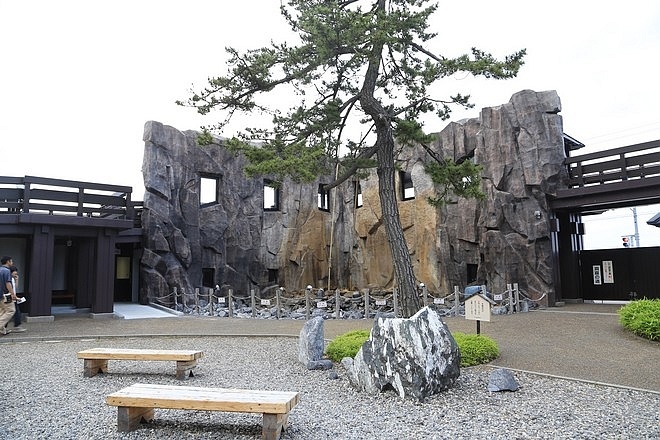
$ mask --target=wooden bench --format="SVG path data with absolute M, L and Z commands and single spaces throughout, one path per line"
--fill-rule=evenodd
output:
M 154 408 L 259 413 L 263 413 L 262 439 L 275 440 L 280 438 L 280 433 L 288 427 L 288 412 L 295 407 L 299 400 L 299 394 L 295 392 L 264 391 L 237 389 L 208 388 L 181 386 L 146 384 L 137 383 L 106 396 L 106 404 L 118 407 L 118 415 L 117 419 L 118 431 L 125 432 L 135 430 L 142 420 L 151 421 L 154 417 Z
M 182 380 L 189 376 L 193 376 L 192 369 L 196 367 L 198 359 L 203 356 L 203 352 L 196 350 L 164 350 L 142 349 L 108 348 L 95 348 L 77 352 L 78 359 L 84 359 L 84 377 L 94 377 L 98 372 L 107 373 L 107 366 L 108 360 L 130 360 L 153 361 L 176 361 L 176 378 Z

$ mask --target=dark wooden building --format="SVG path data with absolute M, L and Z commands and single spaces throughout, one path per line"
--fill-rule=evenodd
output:
M 20 273 L 18 292 L 29 300 L 21 306 L 31 319 L 53 319 L 53 306 L 70 307 L 77 310 L 89 310 L 93 316 L 113 313 L 113 302 L 137 302 L 139 287 L 139 260 L 142 248 L 142 233 L 139 218 L 141 204 L 131 200 L 132 187 L 27 176 L 23 177 L 0 177 L 0 254 L 11 256 Z

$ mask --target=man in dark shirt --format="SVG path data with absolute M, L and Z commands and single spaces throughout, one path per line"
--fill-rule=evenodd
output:
M 2 296 L 0 299 L 0 335 L 6 335 L 11 331 L 5 328 L 5 326 L 13 317 L 15 313 L 15 301 L 18 299 L 13 289 L 11 273 L 9 268 L 14 264 L 10 256 L 3 256 L 0 260 L 0 288 L 2 291 Z

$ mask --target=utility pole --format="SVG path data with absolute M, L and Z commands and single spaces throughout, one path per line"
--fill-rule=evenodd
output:
M 635 235 L 634 233 L 635 243 L 635 247 L 640 247 L 638 226 L 637 215 L 636 207 L 631 208 L 631 209 L 633 213 L 634 227 Z

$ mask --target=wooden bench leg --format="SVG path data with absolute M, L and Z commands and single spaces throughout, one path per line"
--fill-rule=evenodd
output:
M 188 377 L 194 377 L 192 370 L 197 364 L 197 360 L 190 361 L 177 361 L 176 370 L 176 378 L 180 380 L 184 380 Z
M 274 414 L 264 413 L 263 416 L 262 439 L 265 440 L 279 440 L 282 430 L 285 430 L 288 426 L 288 414 Z
M 99 359 L 84 359 L 84 377 L 91 377 L 95 376 L 99 372 L 103 373 L 107 373 L 107 360 Z
M 149 421 L 153 420 L 154 416 L 154 408 L 126 407 L 118 406 L 117 428 L 118 432 L 127 432 L 135 430 L 142 421 L 142 420 Z

